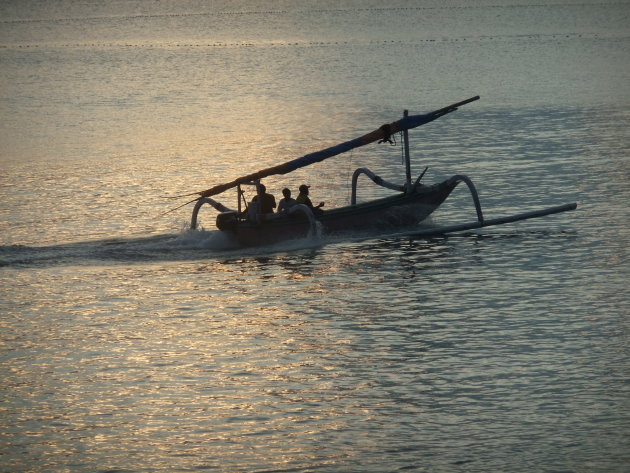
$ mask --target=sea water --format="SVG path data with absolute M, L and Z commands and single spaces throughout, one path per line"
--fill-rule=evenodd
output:
M 523 0 L 471 1 L 215 1 L 44 2 L 11 0 L 0 3 L 0 359 L 0 470 L 10 472 L 357 471 L 504 472 L 625 472 L 630 468 L 629 309 L 628 287 L 630 104 L 630 4 L 624 1 L 534 2 Z M 453 236 L 424 239 L 378 235 L 317 236 L 264 248 L 241 249 L 214 228 L 214 210 L 202 209 L 200 231 L 188 230 L 191 206 L 165 214 L 187 200 L 167 197 L 194 192 L 359 136 L 409 113 L 425 113 L 479 94 L 482 99 L 410 133 L 414 178 L 428 165 L 425 183 L 464 173 L 476 184 L 487 219 L 577 201 L 577 211 Z M 331 208 L 348 203 L 352 170 L 365 166 L 391 182 L 405 180 L 399 136 L 395 145 L 377 144 L 265 182 L 278 199 L 282 188 L 310 184 L 312 199 Z M 426 225 L 451 225 L 477 219 L 470 194 L 461 185 Z M 389 194 L 363 179 L 359 183 L 360 201 Z M 226 192 L 218 200 L 235 208 L 237 192 Z

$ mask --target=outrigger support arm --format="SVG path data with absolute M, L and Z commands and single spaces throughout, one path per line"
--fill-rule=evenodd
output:
M 287 214 L 291 215 L 292 214 L 301 212 L 306 216 L 309 221 L 309 237 L 317 235 L 317 225 L 315 217 L 312 211 L 309 207 L 304 204 L 296 204 L 287 209 Z
M 197 228 L 197 224 L 198 214 L 200 209 L 203 204 L 208 203 L 218 211 L 221 212 L 228 212 L 232 210 L 222 204 L 210 198 L 200 198 L 196 203 L 192 213 L 190 228 L 194 230 Z
M 471 179 L 464 175 L 455 175 L 448 180 L 452 182 L 464 182 L 468 187 L 471 193 L 475 206 L 477 214 L 478 222 L 483 225 L 484 219 L 479 198 L 478 193 Z
M 359 168 L 354 171 L 352 178 L 352 184 L 351 205 L 356 205 L 356 201 L 357 185 L 358 178 L 361 174 L 365 174 L 367 176 L 376 184 L 383 187 L 398 191 L 404 191 L 405 187 L 401 185 L 390 183 L 384 180 L 379 176 L 375 174 L 367 168 Z
M 390 189 L 403 192 L 413 192 L 413 189 L 408 189 L 407 184 L 401 185 L 390 183 L 386 181 L 366 168 L 359 168 L 354 171 L 352 178 L 352 182 L 351 205 L 356 205 L 357 185 L 358 179 L 361 174 L 364 174 L 372 180 L 377 185 Z M 479 223 L 483 224 L 484 220 L 479 197 L 476 188 L 471 179 L 464 175 L 455 175 L 449 179 L 450 184 L 462 182 L 468 186 L 476 209 L 478 221 Z M 414 188 L 418 185 L 420 180 L 426 171 L 426 168 L 416 181 Z

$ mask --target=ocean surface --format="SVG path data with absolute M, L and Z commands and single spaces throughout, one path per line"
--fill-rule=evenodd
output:
M 630 79 L 630 2 L 601 0 L 536 2 L 520 0 L 157 1 L 4 0 L 0 12 L 0 472 L 530 472 L 630 472 Z M 197 191 L 362 135 L 409 112 L 424 113 L 478 95 L 481 99 L 410 133 L 414 178 L 428 166 L 425 184 L 463 173 L 475 182 L 487 219 L 576 202 L 576 211 L 444 237 L 420 238 L 369 233 L 316 237 L 259 248 L 238 248 L 215 228 L 212 208 L 201 211 L 202 229 L 189 231 L 191 205 L 166 213 L 187 200 L 168 197 Z M 312 198 L 331 208 L 349 202 L 352 170 L 365 166 L 394 183 L 405 180 L 400 137 L 394 145 L 375 144 L 286 175 L 266 179 L 267 188 L 279 199 L 281 188 L 310 184 Z M 423 227 L 476 221 L 475 210 L 466 186 L 460 186 Z M 364 178 L 359 183 L 359 200 L 390 194 Z M 237 194 L 228 191 L 217 200 L 234 207 Z

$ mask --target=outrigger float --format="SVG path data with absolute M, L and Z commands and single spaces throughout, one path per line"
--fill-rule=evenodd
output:
M 412 231 L 407 230 L 403 235 L 429 236 L 463 231 L 539 217 L 575 209 L 577 205 L 573 203 L 501 218 L 484 219 L 477 191 L 472 181 L 465 175 L 455 175 L 439 183 L 427 185 L 420 182 L 426 170 L 416 179 L 412 181 L 408 131 L 455 111 L 461 106 L 478 100 L 480 96 L 476 96 L 423 115 L 409 115 L 406 110 L 402 119 L 382 126 L 366 135 L 236 179 L 200 192 L 184 195 L 197 197 L 186 204 L 195 202 L 190 227 L 196 230 L 199 211 L 204 204 L 209 204 L 219 212 L 216 219 L 217 228 L 233 237 L 241 246 L 256 246 L 273 244 L 285 240 L 363 230 L 375 229 L 388 231 L 408 228 L 423 221 L 445 201 L 458 184 L 463 183 L 467 185 L 473 199 L 477 215 L 477 221 L 463 224 Z M 394 184 L 386 181 L 366 168 L 359 168 L 353 173 L 350 205 L 329 210 L 317 215 L 307 206 L 300 204 L 293 206 L 287 214 L 261 214 L 256 206 L 243 207 L 240 202 L 243 195 L 242 186 L 256 186 L 259 201 L 263 201 L 260 180 L 269 176 L 285 174 L 374 142 L 391 142 L 391 135 L 402 132 L 406 173 L 405 184 Z M 377 185 L 397 191 L 395 195 L 362 203 L 355 202 L 358 177 L 365 174 Z M 216 201 L 213 197 L 233 188 L 237 189 L 237 209 L 233 210 Z

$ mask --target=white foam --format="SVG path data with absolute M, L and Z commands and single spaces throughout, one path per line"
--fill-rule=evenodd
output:
M 216 230 L 211 231 L 202 229 L 199 230 L 187 229 L 179 235 L 171 242 L 172 246 L 178 249 L 198 249 L 227 250 L 239 248 L 238 242 L 227 233 Z

